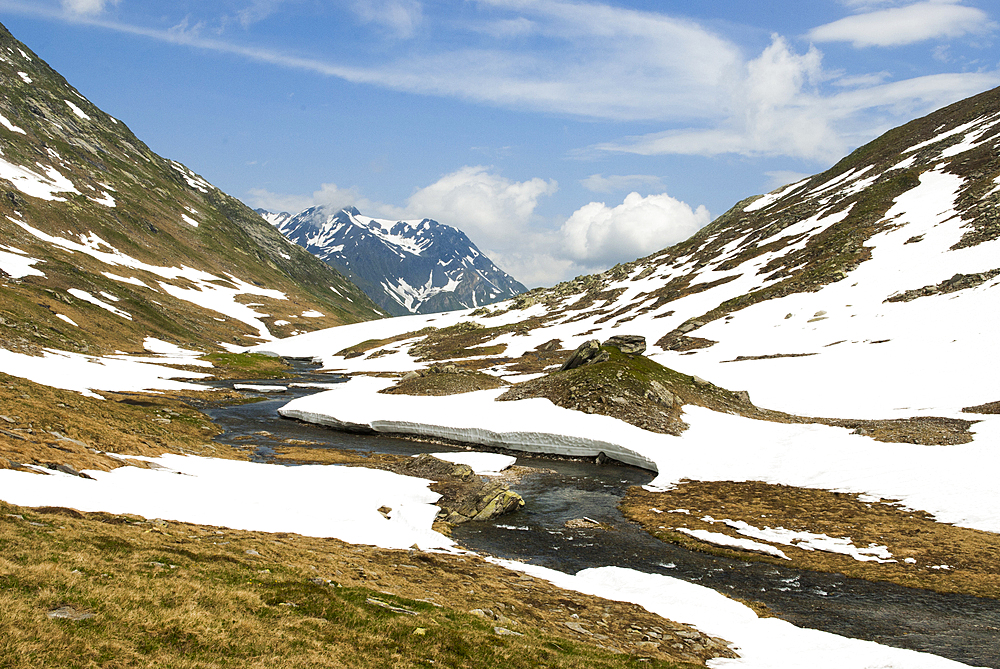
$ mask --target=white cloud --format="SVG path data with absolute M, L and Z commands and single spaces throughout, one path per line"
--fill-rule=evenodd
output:
M 579 209 L 565 222 L 560 230 L 566 255 L 572 259 L 589 264 L 611 265 L 643 256 L 685 239 L 710 222 L 710 214 L 703 205 L 694 210 L 687 204 L 665 194 L 643 197 L 634 192 L 626 196 L 622 204 L 612 208 L 601 202 L 592 202 Z
M 404 210 L 396 208 L 364 198 L 356 187 L 342 188 L 333 183 L 325 183 L 310 195 L 275 193 L 263 188 L 250 189 L 243 201 L 250 206 L 276 212 L 286 212 L 295 214 L 315 206 L 325 206 L 336 210 L 353 206 L 370 215 L 385 215 L 391 217 L 403 212 Z
M 1000 74 L 995 71 L 932 75 L 877 85 L 865 85 L 864 80 L 856 82 L 857 87 L 825 95 L 818 85 L 832 76 L 822 71 L 822 54 L 812 46 L 804 55 L 795 53 L 784 38 L 776 35 L 761 56 L 747 63 L 743 80 L 732 86 L 729 117 L 706 128 L 660 132 L 597 145 L 594 150 L 649 155 L 679 154 L 712 156 L 729 153 L 751 156 L 787 156 L 828 163 L 839 159 L 852 148 L 890 128 L 901 120 L 999 85 Z
M 812 174 L 783 170 L 764 172 L 768 178 L 767 187 L 769 192 L 783 186 L 798 182 L 808 177 L 812 176 Z
M 660 177 L 652 175 L 611 175 L 593 174 L 579 182 L 588 190 L 597 193 L 614 193 L 642 188 L 663 190 L 664 186 Z
M 238 21 L 242 26 L 247 27 L 255 23 L 263 20 L 275 13 L 281 5 L 285 4 L 288 0 L 251 0 L 248 5 L 236 12 L 236 17 Z
M 536 178 L 519 183 L 489 172 L 484 166 L 466 166 L 417 191 L 411 195 L 402 211 L 407 216 L 432 218 L 463 230 L 478 244 L 490 248 L 503 247 L 524 230 L 532 218 L 540 197 L 555 193 L 559 186 L 555 181 Z
M 414 0 L 355 0 L 352 5 L 353 12 L 365 23 L 372 23 L 384 27 L 397 36 L 403 38 L 412 37 L 423 20 L 422 4 Z
M 306 196 L 275 193 L 261 188 L 255 188 L 249 190 L 243 201 L 252 208 L 261 208 L 275 213 L 286 212 L 296 214 L 314 205 L 313 198 Z
M 807 35 L 816 42 L 850 42 L 857 48 L 876 46 L 900 46 L 933 39 L 956 38 L 969 34 L 981 34 L 992 31 L 996 26 L 982 10 L 960 4 L 959 0 L 932 0 L 901 7 L 893 7 L 850 16 L 812 29 Z
M 120 0 L 62 0 L 62 7 L 67 11 L 76 15 L 92 15 L 101 13 L 109 5 L 117 5 Z

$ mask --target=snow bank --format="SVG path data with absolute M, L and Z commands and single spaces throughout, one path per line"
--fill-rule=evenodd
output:
M 626 441 L 616 436 L 623 426 L 642 432 L 607 416 L 587 415 L 556 407 L 544 399 L 532 399 L 515 402 L 493 402 L 505 389 L 486 390 L 441 397 L 430 397 L 384 394 L 376 392 L 392 384 L 391 380 L 375 378 L 355 378 L 338 388 L 293 400 L 278 411 L 282 416 L 338 428 L 366 429 L 385 434 L 416 435 L 537 453 L 554 453 L 582 457 L 595 457 L 602 452 L 612 458 L 641 467 L 655 468 L 654 460 L 625 445 Z
M 659 472 L 650 488 L 668 489 L 684 479 L 711 481 L 762 481 L 770 483 L 867 494 L 886 499 L 900 499 L 908 507 L 925 510 L 942 522 L 1000 533 L 1000 500 L 995 492 L 995 473 L 1000 467 L 1000 451 L 995 446 L 1000 435 L 1000 417 L 986 417 L 977 427 L 974 441 L 963 445 L 935 446 L 878 442 L 845 429 L 816 424 L 789 424 L 760 421 L 686 405 L 684 419 L 691 426 L 679 437 L 652 433 L 610 417 L 567 410 L 539 398 L 507 402 L 493 401 L 504 389 L 489 390 L 439 397 L 417 397 L 376 392 L 392 383 L 385 379 L 358 377 L 332 390 L 293 400 L 278 411 L 283 416 L 340 428 L 367 429 L 389 434 L 414 434 L 525 451 L 591 458 L 604 451 L 607 456 Z
M 469 452 L 452 452 L 430 453 L 430 455 L 441 460 L 457 464 L 465 464 L 472 468 L 477 475 L 494 476 L 513 465 L 516 461 L 515 457 L 501 454 L 467 451 Z
M 613 600 L 635 603 L 662 617 L 691 625 L 708 634 L 728 640 L 740 657 L 735 659 L 714 659 L 707 664 L 714 669 L 894 669 L 956 669 L 967 665 L 928 654 L 885 646 L 872 642 L 848 638 L 825 632 L 800 628 L 776 618 L 759 618 L 749 608 L 710 589 L 674 578 L 615 567 L 589 569 L 570 575 L 542 567 L 507 561 L 496 561 L 504 566 L 548 581 L 559 587 Z
M 372 469 L 311 465 L 293 467 L 169 454 L 156 458 L 144 458 L 159 468 L 147 469 L 125 466 L 109 472 L 87 471 L 94 481 L 55 472 L 49 476 L 0 469 L 0 495 L 5 502 L 25 506 L 64 506 L 81 510 L 136 514 L 148 517 L 265 532 L 291 532 L 311 536 L 337 538 L 348 542 L 397 549 L 409 548 L 415 544 L 424 549 L 451 549 L 453 542 L 430 528 L 439 509 L 433 504 L 440 496 L 427 488 L 430 481 Z M 390 507 L 387 519 L 377 510 L 382 507 Z

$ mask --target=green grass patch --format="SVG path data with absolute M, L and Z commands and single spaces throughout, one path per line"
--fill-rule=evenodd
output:
M 279 357 L 268 356 L 260 353 L 211 353 L 200 358 L 214 364 L 213 375 L 218 379 L 274 379 L 291 378 L 291 367 Z

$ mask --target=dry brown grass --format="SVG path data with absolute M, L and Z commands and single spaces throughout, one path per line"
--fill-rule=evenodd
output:
M 379 667 L 443 666 L 460 667 L 660 667 L 697 666 L 710 657 L 730 654 L 717 642 L 702 636 L 689 643 L 674 634 L 691 629 L 663 620 L 639 607 L 565 591 L 485 562 L 479 557 L 385 550 L 290 534 L 271 534 L 62 509 L 26 509 L 0 503 L 0 664 L 5 667 L 99 667 L 152 666 L 189 667 Z M 65 606 L 94 616 L 82 621 L 50 619 L 46 613 Z M 642 630 L 659 630 L 660 646 L 641 643 Z M 593 633 L 587 636 L 567 628 L 565 622 L 578 622 Z M 497 617 L 486 619 L 468 613 L 474 609 L 490 610 Z M 496 626 L 515 631 L 524 636 L 498 636 Z M 678 665 L 666 661 L 670 658 L 694 661 L 696 665 Z M 414 613 L 391 612 L 372 600 Z
M 120 466 L 120 462 L 104 453 L 131 455 L 158 456 L 166 452 L 199 454 L 232 459 L 242 457 L 235 449 L 211 441 L 220 431 L 206 416 L 189 405 L 190 400 L 217 401 L 236 399 L 234 393 L 222 391 L 214 392 L 188 393 L 183 397 L 172 394 L 145 394 L 103 393 L 104 400 L 85 397 L 75 392 L 56 389 L 0 373 L 0 468 L 9 468 L 19 464 L 35 464 L 43 467 L 55 464 L 69 465 L 77 470 L 87 469 L 108 470 Z
M 719 482 L 687 481 L 668 492 L 652 492 L 633 487 L 619 506 L 626 516 L 642 524 L 653 536 L 697 550 L 817 571 L 841 573 L 850 577 L 889 582 L 942 592 L 955 592 L 1000 599 L 1000 575 L 996 566 L 1000 561 L 1000 535 L 936 522 L 925 512 L 907 510 L 889 501 L 863 502 L 858 495 L 754 482 Z M 887 546 L 897 563 L 860 562 L 849 556 L 777 545 L 791 560 L 718 547 L 677 532 L 677 528 L 702 529 L 740 537 L 736 531 L 719 522 L 709 523 L 700 519 L 705 516 L 745 522 L 756 527 L 776 527 L 851 538 L 855 546 L 866 547 L 870 544 Z M 687 509 L 690 514 L 668 513 L 673 509 Z M 915 565 L 903 562 L 907 557 L 916 560 Z M 950 569 L 933 569 L 947 564 Z
M 450 373 L 429 373 L 418 377 L 402 380 L 395 385 L 379 392 L 390 394 L 398 394 L 422 396 L 439 396 L 457 394 L 481 390 L 498 388 L 506 384 L 500 379 L 494 376 L 475 371 L 462 370 Z

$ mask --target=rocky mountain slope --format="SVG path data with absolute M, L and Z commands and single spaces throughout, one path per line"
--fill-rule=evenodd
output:
M 343 276 L 282 237 L 252 211 L 181 164 L 156 155 L 121 122 L 97 108 L 0 25 L 0 237 L 0 346 L 12 351 L 35 353 L 45 348 L 98 354 L 142 350 L 148 336 L 201 350 L 218 350 L 219 346 L 248 345 L 279 336 L 382 316 L 383 312 Z
M 364 216 L 353 207 L 333 212 L 324 207 L 314 207 L 296 214 L 257 211 L 287 237 L 337 269 L 357 284 L 383 309 L 393 315 L 440 312 L 480 306 L 505 300 L 525 291 L 525 287 L 500 269 L 476 247 L 462 231 L 429 219 L 414 221 L 389 221 Z

